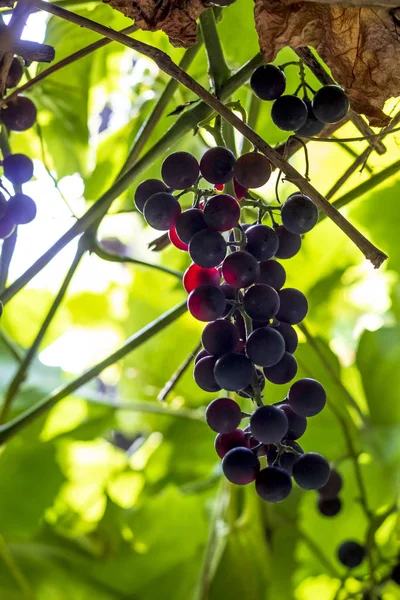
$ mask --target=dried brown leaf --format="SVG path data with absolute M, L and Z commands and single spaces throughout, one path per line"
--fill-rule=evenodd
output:
M 367 116 L 372 126 L 381 126 L 387 124 L 389 118 L 381 111 L 386 100 L 400 95 L 400 30 L 387 10 L 381 9 L 344 7 L 311 2 L 303 3 L 292 3 L 288 0 L 255 0 L 255 19 L 261 50 L 266 62 L 273 60 L 280 49 L 286 46 L 297 47 L 312 46 L 330 68 L 335 79 L 347 92 L 354 110 Z
M 200 15 L 209 5 L 208 1 L 196 0 L 105 0 L 110 5 L 124 14 L 124 15 L 133 19 L 138 28 L 151 31 L 162 30 L 167 34 L 174 45 L 188 47 L 196 43 L 197 35 L 197 29 L 196 20 Z

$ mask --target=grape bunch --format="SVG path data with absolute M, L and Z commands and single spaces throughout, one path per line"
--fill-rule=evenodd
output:
M 298 89 L 304 91 L 303 99 L 296 94 L 284 94 L 286 87 L 286 78 L 283 67 L 280 68 L 271 64 L 258 67 L 252 74 L 250 82 L 251 88 L 258 98 L 267 101 L 273 101 L 271 112 L 271 118 L 275 125 L 285 131 L 295 131 L 297 136 L 312 137 L 321 132 L 325 124 L 339 122 L 345 117 L 349 109 L 349 101 L 345 92 L 338 85 L 325 85 L 314 94 L 311 101 L 308 96 L 307 89 L 311 89 L 303 79 Z
M 247 197 L 248 189 L 262 187 L 271 177 L 271 165 L 266 157 L 256 152 L 245 153 L 237 159 L 228 148 L 217 146 L 206 151 L 199 162 L 188 152 L 176 152 L 168 156 L 162 164 L 161 179 L 144 180 L 135 191 L 135 205 L 150 226 L 161 231 L 168 231 L 171 242 L 179 249 L 188 252 L 192 262 L 184 274 L 183 284 L 188 296 L 188 308 L 193 317 L 206 324 L 202 334 L 202 349 L 196 357 L 193 372 L 196 383 L 204 392 L 215 393 L 224 390 L 252 400 L 259 406 L 251 415 L 244 416 L 237 402 L 227 397 L 215 398 L 207 408 L 206 421 L 217 434 L 215 448 L 222 461 L 222 470 L 229 481 L 241 485 L 255 481 L 257 493 L 267 501 L 276 502 L 288 497 L 292 487 L 292 478 L 303 489 L 317 490 L 326 485 L 330 476 L 330 465 L 319 453 L 304 452 L 297 441 L 305 432 L 308 418 L 318 414 L 325 407 L 326 395 L 323 386 L 314 379 L 301 379 L 293 383 L 286 398 L 276 405 L 263 405 L 262 394 L 266 379 L 277 385 L 288 384 L 297 374 L 297 362 L 293 355 L 298 345 L 297 334 L 293 326 L 301 322 L 308 312 L 307 298 L 299 290 L 285 286 L 287 272 L 278 260 L 292 257 L 300 250 L 303 235 L 311 230 L 318 220 L 318 211 L 311 199 L 299 192 L 290 195 L 280 209 L 281 225 L 272 220 L 272 227 L 259 220 L 252 224 L 241 222 L 240 200 Z M 182 211 L 179 198 L 190 191 L 195 196 L 192 206 Z M 199 188 L 202 179 L 214 186 L 212 190 Z M 251 417 L 248 426 L 239 428 L 243 418 Z M 235 196 L 225 192 L 226 184 L 233 186 Z M 268 466 L 260 468 L 263 460 Z
M 22 192 L 21 186 L 33 177 L 33 162 L 28 156 L 18 153 L 6 155 L 1 162 L 4 177 L 14 186 L 14 194 L 9 194 L 7 188 L 1 185 L 3 191 L 7 193 L 9 199 L 0 191 L 0 239 L 6 239 L 14 232 L 17 225 L 27 224 L 34 220 L 37 211 L 36 204 L 32 198 Z M 31 128 L 36 122 L 37 111 L 34 103 L 27 97 L 18 94 L 15 100 L 11 100 L 1 111 L 1 119 L 6 128 L 10 131 L 21 132 Z M 14 57 L 8 75 L 6 83 L 7 88 L 12 88 L 17 86 L 23 75 L 23 69 L 22 62 L 18 57 Z

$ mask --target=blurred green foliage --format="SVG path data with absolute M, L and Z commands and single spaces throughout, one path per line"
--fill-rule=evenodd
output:
M 286 502 L 271 507 L 259 500 L 253 488 L 237 489 L 223 481 L 211 434 L 203 420 L 204 408 L 213 396 L 196 388 L 189 369 L 168 398 L 166 408 L 157 403 L 156 396 L 199 339 L 201 326 L 187 314 L 70 397 L 66 398 L 0 449 L 0 598 L 6 600 L 152 600 L 159 597 L 171 600 L 331 600 L 357 596 L 363 577 L 369 577 L 367 563 L 347 583 L 347 596 L 336 595 L 345 572 L 336 559 L 337 544 L 350 537 L 363 542 L 371 525 L 362 506 L 353 461 L 358 460 L 370 510 L 379 516 L 373 526 L 382 561 L 376 576 L 385 577 L 398 551 L 399 524 L 397 512 L 400 468 L 400 374 L 400 246 L 398 236 L 400 178 L 396 174 L 343 209 L 352 221 L 389 255 L 389 262 L 375 273 L 351 242 L 327 218 L 305 237 L 301 253 L 286 264 L 289 284 L 306 292 L 311 305 L 307 322 L 308 339 L 300 332 L 298 377 L 311 376 L 322 382 L 328 393 L 328 408 L 310 421 L 303 448 L 323 453 L 344 477 L 343 510 L 335 519 L 325 519 L 316 510 L 316 493 L 296 490 Z M 85 204 L 80 197 L 71 203 L 79 215 L 112 184 L 135 138 L 169 79 L 148 61 L 114 43 L 38 83 L 29 94 L 38 106 L 40 128 L 11 136 L 11 148 L 44 162 L 58 181 L 78 172 L 83 181 Z M 166 274 L 134 265 L 108 264 L 93 256 L 85 256 L 72 286 L 54 320 L 13 408 L 14 416 L 115 349 L 121 341 L 185 298 L 180 282 Z M 171 246 L 158 255 L 145 247 L 155 237 L 132 208 L 133 185 L 112 207 L 130 212 L 107 216 L 101 227 L 102 237 L 117 237 L 133 256 L 184 271 L 189 257 Z M 30 345 L 54 295 L 53 279 L 26 288 L 8 304 L 2 319 L 3 331 L 22 349 Z M 228 64 L 235 71 L 258 52 L 251 0 L 241 0 L 224 11 L 218 30 Z M 310 180 L 325 193 L 354 160 L 347 149 L 340 145 L 309 143 Z M 48 20 L 45 42 L 55 46 L 58 60 L 99 38 L 96 34 L 53 17 Z M 144 152 L 169 130 L 176 117 L 168 114 L 195 97 L 180 86 L 148 140 Z M 109 7 L 93 2 L 75 9 L 81 14 L 120 30 L 131 23 Z M 255 128 L 273 146 L 286 138 L 271 122 L 268 106 L 263 105 Z M 199 157 L 211 139 L 204 130 L 184 135 L 175 148 L 190 151 Z M 389 165 L 399 153 L 395 136 L 386 139 L 387 152 L 381 156 L 372 153 L 368 163 L 375 173 Z M 16 360 L 1 340 L 0 389 L 4 393 L 16 368 Z M 137 37 L 162 49 L 179 62 L 184 50 L 173 47 L 162 33 L 138 32 Z M 202 84 L 208 86 L 206 54 L 201 48 L 189 71 Z M 266 385 L 265 399 L 272 402 L 284 399 L 288 386 Z M 368 171 L 356 172 L 334 199 L 369 178 Z M 99 133 L 100 114 L 107 102 L 112 108 L 111 125 Z M 232 97 L 248 109 L 252 94 L 246 85 Z M 164 156 L 160 156 L 140 178 L 158 177 Z M 400 594 L 390 582 L 384 587 L 383 600 L 399 598 Z M 288 68 L 288 91 L 297 87 L 297 70 Z M 274 202 L 274 181 L 262 191 L 266 199 Z M 305 170 L 301 151 L 292 159 L 297 168 Z M 358 134 L 350 123 L 339 131 L 345 136 Z M 275 63 L 288 62 L 293 54 L 285 49 Z M 282 182 L 280 192 L 282 198 L 293 186 Z M 366 145 L 354 143 L 351 150 L 359 153 Z M 243 410 L 250 409 L 249 402 L 241 399 Z M 310 85 L 319 85 L 309 73 Z

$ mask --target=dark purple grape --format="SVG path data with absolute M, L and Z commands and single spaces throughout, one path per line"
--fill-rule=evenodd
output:
M 351 569 L 359 566 L 363 562 L 365 555 L 365 549 L 362 545 L 355 541 L 350 540 L 344 542 L 339 546 L 338 551 L 338 558 L 341 563 L 346 567 Z
M 279 263 L 275 260 L 265 260 L 260 262 L 259 266 L 260 270 L 260 274 L 257 283 L 260 283 L 268 285 L 278 291 L 282 288 L 285 283 L 286 279 L 286 273 L 284 267 Z
M 243 430 L 237 429 L 231 433 L 221 434 L 217 434 L 215 441 L 215 449 L 219 457 L 222 458 L 232 449 L 238 447 L 249 447 L 249 442 Z
M 14 131 L 24 131 L 30 128 L 36 123 L 37 111 L 35 104 L 28 98 L 23 96 L 19 96 L 15 99 L 7 103 L 7 107 L 1 110 L 1 118 L 7 129 Z
M 200 359 L 194 366 L 193 376 L 196 383 L 201 389 L 207 392 L 216 392 L 221 390 L 221 387 L 216 382 L 213 374 L 216 358 L 211 356 Z
M 247 315 L 253 320 L 261 322 L 267 321 L 276 315 L 280 306 L 278 293 L 270 286 L 263 284 L 256 284 L 245 291 L 243 302 L 243 307 Z
M 258 365 L 266 367 L 271 366 L 279 362 L 283 356 L 285 351 L 285 345 L 283 337 L 276 331 L 270 327 L 266 327 L 257 329 L 251 333 L 247 340 L 246 347 L 246 352 L 251 361 Z
M 234 175 L 235 179 L 242 187 L 255 189 L 261 187 L 267 183 L 271 175 L 271 164 L 265 155 L 257 152 L 249 152 L 239 157 L 236 162 L 234 169 Z
M 286 471 L 278 467 L 267 467 L 259 472 L 256 478 L 256 483 L 255 485 L 257 494 L 263 499 L 268 502 L 274 503 L 282 501 L 288 497 L 292 489 L 292 484 L 290 476 Z
M 271 64 L 263 65 L 257 68 L 253 73 L 250 80 L 250 85 L 256 96 L 262 100 L 275 100 L 281 96 L 284 92 L 286 87 L 286 77 L 283 70 Z
M 195 184 L 199 176 L 200 171 L 197 159 L 189 152 L 174 152 L 165 159 L 162 165 L 161 172 L 162 178 L 168 187 L 179 190 L 183 190 L 188 188 Z
M 281 334 L 284 339 L 286 352 L 293 354 L 297 348 L 298 344 L 298 337 L 296 332 L 294 328 L 290 325 L 286 323 L 282 322 L 281 323 L 277 323 L 273 325 L 274 329 L 275 329 Z
M 219 398 L 211 402 L 207 407 L 205 415 L 206 421 L 209 427 L 218 433 L 231 433 L 238 427 L 242 419 L 242 415 L 240 407 L 233 399 L 223 397 L 225 398 Z
M 149 197 L 144 206 L 143 214 L 146 221 L 150 226 L 157 230 L 163 231 L 167 231 L 176 225 L 175 224 L 181 212 L 181 208 L 179 202 L 172 194 L 165 192 L 159 192 Z
M 33 221 L 36 216 L 37 212 L 36 204 L 31 197 L 21 193 L 17 193 L 8 200 L 7 215 L 12 222 L 17 225 L 22 224 L 27 224 Z
M 234 197 L 227 194 L 219 194 L 211 197 L 207 202 L 204 209 L 204 219 L 207 226 L 221 232 L 227 231 L 237 226 L 240 218 L 240 207 L 237 201 Z
M 307 107 L 308 114 L 307 115 L 307 120 L 305 124 L 301 128 L 296 131 L 296 135 L 302 137 L 313 137 L 317 135 L 321 132 L 324 127 L 324 123 L 318 120 L 315 115 L 312 108 L 312 103 L 308 100 L 304 100 Z
M 310 198 L 300 193 L 290 195 L 281 208 L 281 213 L 282 223 L 285 228 L 292 233 L 297 234 L 304 234 L 310 231 L 318 221 L 318 209 Z
M 184 243 L 188 244 L 194 235 L 198 232 L 206 229 L 207 227 L 202 210 L 194 208 L 190 208 L 182 212 L 177 219 L 175 224 L 177 235 Z
M 293 476 L 297 484 L 304 489 L 309 490 L 317 490 L 326 484 L 329 478 L 330 470 L 329 463 L 322 455 L 313 452 L 309 452 L 298 457 L 293 466 Z
M 275 253 L 275 257 L 281 259 L 287 259 L 291 258 L 297 254 L 301 248 L 302 240 L 300 235 L 291 233 L 287 230 L 282 225 L 275 228 L 275 230 L 278 236 L 279 244 L 278 249 Z
M 306 123 L 308 114 L 307 107 L 303 100 L 293 95 L 284 95 L 275 100 L 271 110 L 271 116 L 272 120 L 276 126 L 285 131 L 295 131 L 301 128 Z
M 257 474 L 260 468 L 260 464 L 258 458 L 249 448 L 237 447 L 229 451 L 224 457 L 222 461 L 222 469 L 225 476 L 230 482 L 239 485 L 245 485 L 250 483 L 255 480 Z
M 3 159 L 3 168 L 5 177 L 14 184 L 21 185 L 27 182 L 32 178 L 34 169 L 32 160 L 27 156 L 23 154 L 10 154 Z
M 259 276 L 259 265 L 256 259 L 250 253 L 243 251 L 238 251 L 232 253 L 225 258 L 222 267 L 222 274 L 226 282 L 227 283 L 235 288 L 244 288 L 249 286 L 256 282 Z
M 21 61 L 18 57 L 14 57 L 7 75 L 6 84 L 7 89 L 12 88 L 17 86 L 22 78 L 23 74 L 23 67 Z
M 11 236 L 14 231 L 16 227 L 16 225 L 13 220 L 12 221 L 8 214 L 4 214 L 0 219 L 0 239 L 5 239 Z
M 247 237 L 246 251 L 253 255 L 258 261 L 264 261 L 269 259 L 276 254 L 279 246 L 279 240 L 275 230 L 268 226 L 258 224 L 252 226 L 246 230 L 246 239 Z
M 396 564 L 393 568 L 390 576 L 391 580 L 395 582 L 398 585 L 400 585 L 400 563 L 398 564 Z
M 329 478 L 327 482 L 323 487 L 318 490 L 318 494 L 325 499 L 329 499 L 334 498 L 338 495 L 342 488 L 343 482 L 341 475 L 335 469 L 331 469 Z
M 254 386 L 255 384 L 260 391 L 264 390 L 265 384 L 265 379 L 264 375 L 260 369 L 256 368 L 255 371 L 256 372 L 255 379 L 251 384 L 242 390 L 235 392 L 240 396 L 244 398 L 252 398 L 254 395 Z
M 235 156 L 231 150 L 222 146 L 218 146 L 209 149 L 205 152 L 200 162 L 200 171 L 205 180 L 214 184 L 223 184 L 233 179 L 234 167 L 236 160 Z
M 211 285 L 202 285 L 193 290 L 188 297 L 187 303 L 189 311 L 197 320 L 207 322 L 215 320 L 221 317 L 225 311 L 226 301 L 223 291 L 218 287 Z
M 214 370 L 214 375 L 217 382 L 223 390 L 234 391 L 245 389 L 251 382 L 254 375 L 254 368 L 250 360 L 244 355 L 236 352 L 234 353 L 227 353 L 217 360 Z
M 195 365 L 199 360 L 200 360 L 203 358 L 208 357 L 210 356 L 206 350 L 204 349 L 203 349 L 199 351 L 194 360 Z
M 289 352 L 285 352 L 281 360 L 276 364 L 270 367 L 264 367 L 263 370 L 266 378 L 271 382 L 275 384 L 280 384 L 280 385 L 288 383 L 296 376 L 297 370 L 297 362 L 295 358 Z
M 346 94 L 339 86 L 333 85 L 326 85 L 319 89 L 316 93 L 312 101 L 312 106 L 313 112 L 316 118 L 323 123 L 336 123 L 342 120 L 346 116 L 349 109 L 349 100 Z
M 292 288 L 284 288 L 278 292 L 280 303 L 279 309 L 276 315 L 276 319 L 292 325 L 300 323 L 305 317 L 308 311 L 308 303 L 306 298 L 303 293 L 296 289 Z
M 288 395 L 288 401 L 292 409 L 298 414 L 307 417 L 315 416 L 322 411 L 326 403 L 326 393 L 323 386 L 316 380 L 309 378 L 305 378 L 297 381 L 290 388 Z
M 340 498 L 336 497 L 331 498 L 327 499 L 327 498 L 320 497 L 317 502 L 317 507 L 319 511 L 323 516 L 330 517 L 334 517 L 340 512 L 342 505 Z
M 136 208 L 139 212 L 143 213 L 144 206 L 147 200 L 153 195 L 157 193 L 163 192 L 167 192 L 169 188 L 162 181 L 155 179 L 149 179 L 140 183 L 135 192 L 134 200 Z
M 279 442 L 286 436 L 288 429 L 288 420 L 285 413 L 276 406 L 272 405 L 266 405 L 258 408 L 254 411 L 250 418 L 250 427 L 252 435 L 260 442 L 267 444 L 271 444 Z
M 190 241 L 189 246 L 189 254 L 194 263 L 204 268 L 209 268 L 218 266 L 224 259 L 226 255 L 226 242 L 219 232 L 206 229 L 195 234 Z
M 307 419 L 303 416 L 301 416 L 294 412 L 291 407 L 287 404 L 280 404 L 279 408 L 284 411 L 287 417 L 288 421 L 288 431 L 285 437 L 289 440 L 295 440 L 301 437 L 305 433 L 307 426 Z
M 235 351 L 240 338 L 238 330 L 234 324 L 226 320 L 220 319 L 207 324 L 202 333 L 202 344 L 209 354 L 220 357 L 224 354 Z

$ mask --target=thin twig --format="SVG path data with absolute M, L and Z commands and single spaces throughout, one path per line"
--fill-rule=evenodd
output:
M 9 350 L 10 354 L 14 357 L 17 363 L 21 363 L 23 359 L 23 353 L 14 341 L 6 334 L 4 330 L 0 328 L 0 339 L 3 343 L 5 347 Z
M 0 555 L 2 559 L 9 571 L 11 576 L 14 580 L 20 590 L 22 594 L 23 600 L 35 600 L 35 595 L 32 590 L 29 582 L 24 574 L 16 562 L 13 555 L 10 550 L 3 536 L 0 533 Z
M 174 388 L 182 377 L 188 368 L 195 358 L 196 354 L 198 353 L 202 346 L 202 342 L 198 342 L 192 352 L 185 358 L 185 359 L 173 374 L 169 380 L 164 386 L 156 398 L 160 401 L 165 401 L 168 395 Z
M 337 192 L 348 180 L 355 172 L 360 167 L 363 165 L 370 155 L 371 151 L 371 147 L 367 147 L 353 162 L 346 170 L 331 188 L 326 195 L 327 200 L 330 200 Z

